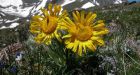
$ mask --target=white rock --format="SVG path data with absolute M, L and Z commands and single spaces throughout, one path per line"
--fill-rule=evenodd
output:
M 12 5 L 13 6 L 17 6 L 15 7 L 22 5 L 23 4 L 22 0 L 0 0 L 0 6 L 4 7 L 11 6 Z
M 122 3 L 122 0 L 117 0 L 113 3 L 115 4 L 119 4 Z
M 0 29 L 10 28 L 14 28 L 18 26 L 20 24 L 18 23 L 13 23 L 8 27 L 4 26 L 3 25 Z
M 64 6 L 68 4 L 76 1 L 77 0 L 65 0 L 65 2 L 60 5 L 63 6 Z
M 81 8 L 85 9 L 96 6 L 90 2 L 88 2 L 81 7 Z

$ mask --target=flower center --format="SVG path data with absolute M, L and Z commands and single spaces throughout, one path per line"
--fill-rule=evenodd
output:
M 87 26 L 79 28 L 77 34 L 76 33 L 76 38 L 81 41 L 85 41 L 89 40 L 92 36 L 92 31 L 91 27 Z
M 50 34 L 54 32 L 56 30 L 57 24 L 57 18 L 53 17 L 51 17 L 50 19 L 49 17 L 46 27 L 43 28 L 43 30 L 46 34 Z
M 48 25 L 46 30 L 45 31 L 46 34 L 50 34 L 54 32 L 56 30 L 57 24 L 52 24 L 54 25 Z

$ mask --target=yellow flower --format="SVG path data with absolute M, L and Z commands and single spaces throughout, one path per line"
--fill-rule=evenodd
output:
M 48 8 L 46 9 L 42 9 L 40 10 L 44 13 L 41 15 L 37 15 L 33 16 L 31 21 L 30 30 L 32 33 L 36 34 L 35 40 L 37 43 L 41 43 L 45 42 L 47 45 L 51 43 L 52 38 L 58 38 L 56 39 L 60 40 L 60 37 L 58 33 L 57 32 L 58 27 L 59 29 L 58 23 L 65 15 L 66 17 L 66 11 L 62 12 L 61 16 L 60 13 L 61 7 L 60 5 L 56 5 L 52 6 L 52 4 L 49 4 Z
M 68 34 L 62 37 L 66 40 L 65 41 L 66 46 L 68 49 L 72 49 L 72 51 L 78 53 L 79 56 L 80 54 L 80 56 L 87 51 L 87 47 L 90 50 L 94 51 L 96 50 L 96 46 L 99 45 L 101 46 L 104 45 L 104 40 L 103 42 L 102 37 L 103 35 L 108 33 L 109 32 L 107 28 L 105 28 L 105 25 L 102 20 L 100 20 L 96 22 L 94 22 L 96 17 L 96 14 L 95 14 L 91 12 L 90 12 L 87 14 L 86 15 L 84 11 L 83 10 L 80 14 L 77 10 L 76 12 L 72 12 L 73 17 L 73 21 L 68 17 L 64 18 L 62 23 L 58 23 L 62 25 L 62 27 L 60 28 L 65 29 L 68 31 Z

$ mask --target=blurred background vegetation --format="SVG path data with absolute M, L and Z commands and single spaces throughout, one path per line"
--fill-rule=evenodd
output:
M 97 20 L 101 19 L 105 21 L 106 25 L 110 31 L 110 33 L 109 34 L 105 36 L 106 45 L 102 47 L 98 47 L 96 51 L 97 52 L 88 52 L 85 56 L 79 57 L 68 50 L 69 51 L 64 51 L 64 45 L 57 41 L 52 41 L 52 45 L 51 45 L 47 47 L 45 45 L 41 44 L 42 45 L 37 44 L 33 41 L 33 37 L 31 33 L 29 31 L 29 26 L 30 24 L 24 20 L 22 20 L 19 26 L 15 28 L 11 29 L 1 29 L 0 32 L 0 64 L 0 75 L 140 75 L 140 22 L 140 3 L 136 3 L 131 5 L 127 4 L 113 5 L 105 7 L 97 7 L 86 9 L 86 11 L 92 11 L 96 13 L 97 13 Z M 17 56 L 21 56 L 19 55 L 22 54 L 22 59 L 20 60 L 16 60 Z M 2 50 L 7 50 L 5 51 Z

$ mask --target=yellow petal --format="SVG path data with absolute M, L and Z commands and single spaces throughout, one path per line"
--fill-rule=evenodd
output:
M 61 9 L 61 6 L 59 5 L 57 5 L 57 7 L 58 13 Z
M 74 42 L 73 52 L 76 52 L 79 44 L 79 42 L 77 41 Z
M 60 24 L 68 28 L 70 25 L 71 27 L 71 24 L 65 20 L 63 18 L 61 22 L 63 22 Z
M 38 43 L 41 43 L 45 37 L 45 34 L 43 33 L 39 34 L 38 34 L 36 38 L 35 37 L 35 41 Z
M 97 23 L 103 23 L 105 21 L 103 20 L 98 20 Z
M 40 22 L 42 17 L 38 15 L 36 15 L 32 17 L 33 22 L 34 21 L 37 21 L 38 22 L 39 20 Z
M 74 43 L 70 43 L 66 46 L 68 49 L 72 49 L 74 45 Z
M 67 17 L 68 14 L 66 10 L 63 10 L 61 15 L 59 15 L 59 19 L 61 20 L 62 18 Z
M 80 18 L 80 14 L 77 10 L 76 13 L 77 16 L 79 20 Z
M 105 26 L 105 24 L 103 23 L 99 23 L 101 24 L 97 24 L 97 25 L 92 28 L 95 29 L 106 27 Z
M 34 31 L 38 31 L 40 28 L 37 26 L 30 26 L 30 30 Z
M 83 52 L 82 47 L 82 43 L 79 43 L 78 55 L 79 53 L 80 57 L 82 54 L 82 50 Z
M 99 40 L 97 40 L 97 41 L 100 46 L 105 45 L 104 41 L 101 39 Z
M 64 36 L 63 35 L 62 39 L 71 37 L 73 35 L 69 34 Z
M 88 18 L 87 23 L 86 21 L 87 25 L 91 25 L 89 24 L 92 23 L 94 19 L 95 19 L 97 15 L 96 14 L 92 14 L 92 16 Z
M 49 4 L 48 6 L 48 10 L 51 11 L 52 11 L 52 4 Z
M 75 25 L 71 20 L 69 17 L 64 18 L 66 19 L 69 24 L 74 25 Z
M 91 40 L 96 40 L 100 39 L 100 37 L 94 36 L 93 37 L 92 35 Z
M 85 19 L 86 20 L 88 20 L 89 16 L 90 18 L 92 14 L 92 12 L 89 12 Z
M 98 36 L 103 35 L 108 33 L 109 32 L 106 28 L 106 30 L 100 31 L 94 31 L 93 34 L 94 36 Z
M 54 5 L 54 13 L 57 13 L 57 5 Z
M 46 41 L 47 37 L 48 36 L 45 36 L 42 42 Z
M 66 39 L 65 42 L 65 44 L 69 44 L 71 39 Z
M 36 33 L 40 33 L 40 31 L 34 30 L 30 30 L 30 32 L 35 34 Z
M 83 42 L 83 52 L 86 53 L 86 46 Z
M 75 22 L 78 22 L 79 20 L 75 13 L 73 12 L 72 12 L 74 19 Z
M 61 6 L 59 5 L 54 5 L 54 14 L 55 16 L 59 15 L 60 9 L 61 11 Z
M 45 44 L 48 45 L 52 44 L 51 43 L 51 40 L 49 39 L 47 40 L 46 40 Z
M 86 45 L 90 50 L 95 51 L 96 49 L 96 48 L 92 43 L 88 43 L 90 44 Z
M 43 8 L 41 8 L 41 10 L 43 13 L 44 17 L 48 16 L 49 15 L 47 10 Z
M 85 12 L 83 11 L 81 11 L 81 24 L 84 24 L 84 21 L 85 17 L 84 19 Z

